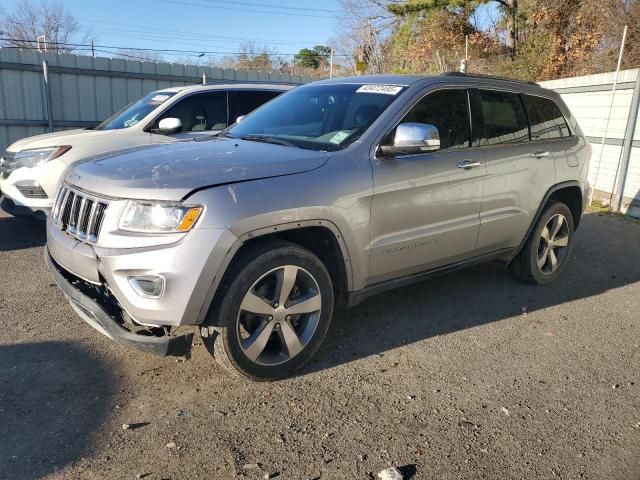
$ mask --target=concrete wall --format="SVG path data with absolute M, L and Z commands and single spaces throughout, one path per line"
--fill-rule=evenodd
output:
M 625 131 L 630 113 L 635 83 L 639 69 L 620 71 L 609 124 L 604 149 L 602 143 L 612 98 L 612 86 L 615 76 L 615 72 L 542 82 L 543 87 L 552 89 L 560 93 L 591 143 L 593 152 L 589 175 L 589 180 L 596 190 L 594 198 L 608 204 L 615 187 L 616 179 L 623 174 L 620 169 Z M 622 210 L 640 218 L 640 122 L 637 122 L 633 138 L 633 142 L 622 202 Z
M 18 139 L 46 132 L 48 123 L 43 84 L 42 61 L 47 60 L 49 67 L 53 125 L 55 130 L 93 126 L 134 100 L 151 91 L 166 87 L 202 83 L 202 73 L 206 73 L 207 81 L 263 81 L 297 83 L 304 83 L 318 79 L 316 78 L 265 72 L 258 72 L 168 63 L 144 62 L 123 59 L 49 53 L 0 47 L 0 154 L 11 143 Z

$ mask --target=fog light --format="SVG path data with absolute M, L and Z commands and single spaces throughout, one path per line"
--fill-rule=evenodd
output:
M 164 277 L 157 275 L 147 275 L 145 276 L 132 276 L 128 277 L 128 281 L 136 293 L 142 297 L 147 298 L 160 298 L 164 292 L 165 285 L 165 281 Z
M 35 181 L 28 180 L 26 181 L 20 181 L 15 183 L 16 189 L 26 198 L 40 199 L 44 199 L 48 198 L 47 194 L 41 186 Z

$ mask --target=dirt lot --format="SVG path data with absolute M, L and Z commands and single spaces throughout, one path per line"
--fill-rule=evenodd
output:
M 405 478 L 426 479 L 576 479 L 640 479 L 640 223 L 593 213 L 583 219 L 572 261 L 560 283 L 544 288 L 514 282 L 500 265 L 489 264 L 382 295 L 336 317 L 329 337 L 314 362 L 294 378 L 270 384 L 249 383 L 227 377 L 199 344 L 189 362 L 158 358 L 125 350 L 98 334 L 76 317 L 47 274 L 42 257 L 44 236 L 41 225 L 0 215 L 0 478 L 171 479 L 281 478 L 286 479 L 368 479 L 390 464 L 403 467 Z

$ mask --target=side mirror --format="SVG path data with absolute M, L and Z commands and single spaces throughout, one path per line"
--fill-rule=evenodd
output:
M 168 135 L 176 133 L 182 131 L 182 126 L 180 118 L 170 118 L 163 118 L 158 124 L 158 128 L 153 129 L 153 133 L 164 135 Z
M 434 125 L 419 123 L 401 123 L 396 129 L 393 144 L 381 146 L 381 150 L 384 155 L 391 156 L 402 154 L 416 154 L 436 151 L 440 149 L 440 138 L 438 129 Z
M 237 117 L 236 122 L 237 123 L 239 123 L 243 121 L 246 116 L 247 115 L 241 115 Z

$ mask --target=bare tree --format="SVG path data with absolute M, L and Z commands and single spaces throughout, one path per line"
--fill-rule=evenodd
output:
M 219 62 L 216 62 L 218 66 L 226 68 L 232 68 L 256 71 L 271 71 L 278 70 L 281 62 L 274 50 L 263 45 L 259 45 L 254 42 L 245 42 L 239 46 L 239 53 L 226 57 Z
M 79 25 L 75 19 L 58 0 L 44 1 L 37 5 L 30 0 L 21 0 L 15 8 L 10 11 L 0 7 L 0 31 L 2 31 L 3 45 L 24 48 L 37 48 L 37 37 L 45 35 L 48 50 L 63 53 L 75 50 L 74 45 L 68 45 L 79 32 Z
M 355 73 L 355 57 L 361 55 L 367 66 L 366 72 L 374 74 L 383 72 L 385 68 L 385 39 L 390 32 L 394 21 L 393 17 L 386 8 L 388 2 L 383 0 L 339 0 L 342 10 L 338 38 L 334 39 L 335 49 L 341 57 L 345 58 Z

